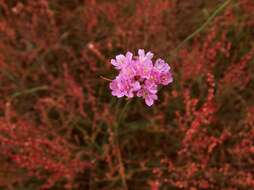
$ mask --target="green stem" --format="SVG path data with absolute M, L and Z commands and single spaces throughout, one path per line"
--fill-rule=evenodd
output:
M 24 95 L 29 94 L 35 93 L 35 92 L 44 90 L 48 90 L 48 86 L 39 86 L 41 87 L 37 87 L 29 89 L 24 90 L 20 92 L 13 93 L 11 96 L 13 98 Z
M 226 1 L 219 6 L 208 18 L 205 23 L 204 23 L 196 30 L 191 34 L 184 39 L 173 51 L 171 54 L 171 55 L 175 55 L 176 52 L 187 42 L 194 37 L 204 29 L 218 14 L 232 1 L 230 0 L 228 0 Z
M 128 190 L 128 187 L 126 179 L 126 174 L 124 165 L 121 152 L 121 149 L 119 137 L 119 126 L 121 123 L 127 110 L 129 105 L 131 101 L 130 100 L 125 103 L 125 104 L 118 116 L 117 122 L 115 126 L 115 142 L 116 154 L 119 165 L 119 173 L 121 178 L 122 184 L 125 190 Z
M 127 111 L 130 104 L 131 100 L 127 100 L 127 101 L 121 111 L 118 117 L 118 123 L 121 123 L 124 118 L 124 115 L 126 111 Z

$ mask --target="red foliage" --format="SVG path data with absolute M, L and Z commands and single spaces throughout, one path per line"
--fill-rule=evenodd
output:
M 34 126 L 30 123 L 17 117 L 17 114 L 12 113 L 9 102 L 6 106 L 6 117 L 0 119 L 0 127 L 1 157 L 6 160 L 10 159 L 12 163 L 12 167 L 19 169 L 26 169 L 28 176 L 35 176 L 39 179 L 46 180 L 45 184 L 40 188 L 47 189 L 54 185 L 57 181 L 65 179 L 67 180 L 66 188 L 72 189 L 72 183 L 76 174 L 86 168 L 91 166 L 86 162 L 81 160 L 78 154 L 73 158 L 73 152 L 77 149 L 62 137 L 52 132 L 44 126 Z M 15 122 L 11 120 L 17 120 Z

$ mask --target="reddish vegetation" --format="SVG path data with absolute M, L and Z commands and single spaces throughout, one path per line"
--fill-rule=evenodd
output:
M 198 34 L 181 47 L 178 52 L 174 51 L 178 44 L 205 22 L 214 9 L 224 1 L 213 1 L 147 0 L 139 1 L 125 0 L 119 1 L 85 0 L 62 1 L 58 0 L 12 0 L 8 1 L 0 0 L 0 163 L 0 189 L 92 189 L 149 189 L 153 190 L 166 189 L 186 189 L 245 190 L 254 189 L 254 116 L 254 46 L 253 42 L 254 12 L 254 0 L 233 0 Z M 140 48 L 151 51 L 160 57 L 166 58 L 170 65 L 174 76 L 174 82 L 170 87 L 162 89 L 157 103 L 151 108 L 147 108 L 143 103 L 136 99 L 125 105 L 126 100 L 118 100 L 111 96 L 107 81 L 99 76 L 111 77 L 115 75 L 109 61 L 115 55 L 129 50 L 133 52 Z

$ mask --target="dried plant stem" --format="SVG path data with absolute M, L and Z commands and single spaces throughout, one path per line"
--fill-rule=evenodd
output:
M 126 179 L 125 170 L 125 169 L 122 158 L 121 150 L 119 142 L 118 134 L 115 135 L 117 135 L 115 145 L 116 143 L 116 152 L 119 165 L 119 172 L 121 179 L 123 185 L 125 190 L 128 190 L 128 187 Z
M 104 79 L 102 80 L 110 81 L 111 83 L 112 80 L 103 76 L 100 76 L 100 78 Z

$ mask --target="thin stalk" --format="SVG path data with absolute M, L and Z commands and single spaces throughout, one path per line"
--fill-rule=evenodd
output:
M 175 48 L 171 54 L 171 56 L 175 55 L 175 54 L 183 45 L 194 37 L 199 33 L 206 28 L 209 23 L 211 23 L 211 22 L 224 8 L 228 6 L 231 1 L 232 0 L 228 0 L 226 1 L 219 6 L 208 18 L 201 26 L 188 36 Z
M 117 158 L 119 165 L 119 172 L 123 186 L 125 190 L 128 190 L 128 187 L 126 177 L 126 173 L 122 157 L 120 144 L 119 135 L 119 131 L 118 133 L 119 126 L 123 119 L 124 115 L 126 112 L 127 108 L 128 108 L 131 101 L 129 99 L 122 109 L 123 110 L 119 113 L 117 125 L 116 123 L 115 128 L 115 146 L 116 150 Z
M 111 82 L 112 80 L 103 76 L 100 76 L 100 78 L 104 80 L 109 81 Z
M 121 177 L 121 180 L 125 190 L 128 190 L 128 187 L 125 172 L 126 174 L 125 170 L 124 163 L 123 163 L 121 151 L 120 146 L 118 134 L 114 134 L 118 137 L 116 137 L 116 143 L 115 141 L 116 145 L 117 157 L 120 169 L 119 167 L 119 173 Z
M 28 89 L 18 92 L 12 94 L 11 97 L 12 98 L 13 98 L 24 95 L 31 94 L 35 93 L 39 91 L 48 90 L 48 86 L 38 86 L 40 87 L 36 87 L 34 88 Z

